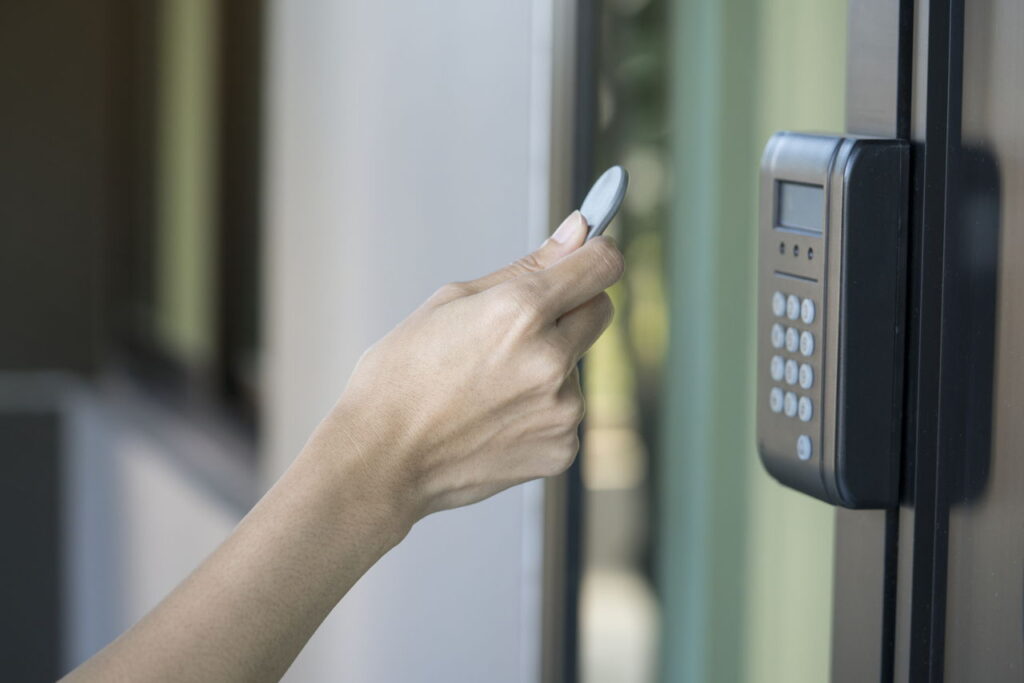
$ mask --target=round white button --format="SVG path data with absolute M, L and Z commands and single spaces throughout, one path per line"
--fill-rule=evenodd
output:
M 785 362 L 784 374 L 786 383 L 791 385 L 796 384 L 798 376 L 798 367 L 796 361 L 790 359 Z
M 807 422 L 811 420 L 813 416 L 813 405 L 811 399 L 803 395 L 798 402 L 798 414 L 800 421 Z
M 799 332 L 794 328 L 788 328 L 785 333 L 785 347 L 790 352 L 797 352 L 799 345 Z
M 789 295 L 786 301 L 786 315 L 791 320 L 795 320 L 799 318 L 800 314 L 800 300 L 794 295 Z
M 799 373 L 799 384 L 804 389 L 809 389 L 813 385 L 814 377 L 813 367 L 806 363 L 800 364 Z
M 785 338 L 785 333 L 783 328 L 779 323 L 774 323 L 771 329 L 771 344 L 775 349 L 782 348 Z
M 797 396 L 792 392 L 785 392 L 783 405 L 785 414 L 788 417 L 792 417 L 796 415 L 797 411 Z
M 778 413 L 782 410 L 784 401 L 783 397 L 783 393 L 781 389 L 777 387 L 773 387 L 770 392 L 769 399 L 769 406 L 773 413 Z
M 771 376 L 774 381 L 781 381 L 784 374 L 784 362 L 781 356 L 773 356 L 770 365 L 770 372 Z
M 814 351 L 815 344 L 813 335 L 809 331 L 805 331 L 800 334 L 799 343 L 799 347 L 801 354 L 808 357 L 812 355 Z M 787 344 L 788 342 L 788 336 L 787 338 Z
M 786 312 L 786 297 L 781 292 L 775 291 L 772 297 L 772 310 L 775 316 L 780 317 Z
M 801 320 L 806 324 L 811 324 L 814 322 L 816 310 L 814 302 L 810 299 L 804 298 L 801 304 Z
M 805 461 L 810 459 L 812 454 L 812 444 L 809 436 L 805 435 L 800 435 L 797 440 L 797 455 L 799 459 Z

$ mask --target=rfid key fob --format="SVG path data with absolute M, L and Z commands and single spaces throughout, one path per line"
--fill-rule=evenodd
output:
M 597 180 L 586 195 L 579 209 L 590 229 L 586 239 L 589 240 L 602 234 L 616 214 L 624 198 L 628 183 L 628 174 L 621 166 L 615 165 L 604 172 Z

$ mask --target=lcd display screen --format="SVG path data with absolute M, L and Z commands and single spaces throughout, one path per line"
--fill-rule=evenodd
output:
M 777 201 L 778 206 L 777 217 L 777 224 L 781 227 L 786 227 L 822 233 L 823 227 L 825 200 L 823 187 L 819 186 L 788 182 L 779 182 Z

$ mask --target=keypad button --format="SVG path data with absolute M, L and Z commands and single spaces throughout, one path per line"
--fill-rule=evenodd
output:
M 812 445 L 810 437 L 807 435 L 800 435 L 797 440 L 796 449 L 797 456 L 800 460 L 805 461 L 810 459 L 812 455 Z
M 797 404 L 798 402 L 796 394 L 792 392 L 785 392 L 783 403 L 784 412 L 787 417 L 794 417 L 797 412 Z
M 799 349 L 799 332 L 794 328 L 788 328 L 785 333 L 785 346 L 788 352 L 794 353 Z
M 770 373 L 773 380 L 777 382 L 782 380 L 784 375 L 784 362 L 782 357 L 778 356 L 773 356 L 770 365 Z
M 808 357 L 813 354 L 815 346 L 815 341 L 812 333 L 808 331 L 805 331 L 800 334 L 799 343 L 799 349 L 801 354 Z
M 814 378 L 814 372 L 812 366 L 806 363 L 800 364 L 799 373 L 799 383 L 802 389 L 809 389 L 813 386 Z
M 777 349 L 782 348 L 785 340 L 785 334 L 784 329 L 779 323 L 774 323 L 771 329 L 771 343 L 773 347 Z
M 780 291 L 775 291 L 772 297 L 772 310 L 774 315 L 778 317 L 783 316 L 786 311 L 786 297 Z
M 786 316 L 791 320 L 797 320 L 800 315 L 800 299 L 794 295 L 789 295 L 786 301 Z
M 816 308 L 813 300 L 806 298 L 801 303 L 800 315 L 802 322 L 809 325 L 814 322 L 816 312 Z
M 813 416 L 813 405 L 811 400 L 808 396 L 799 397 L 797 412 L 800 420 L 804 422 L 809 422 Z
M 796 384 L 798 377 L 798 367 L 796 361 L 790 359 L 785 362 L 784 373 L 785 380 L 787 384 L 792 385 Z
M 782 411 L 784 401 L 782 388 L 774 387 L 770 390 L 769 399 L 769 406 L 773 413 L 778 413 Z

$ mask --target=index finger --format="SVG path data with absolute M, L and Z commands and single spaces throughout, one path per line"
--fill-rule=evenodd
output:
M 590 240 L 581 247 L 545 269 L 525 276 L 534 279 L 541 294 L 541 306 L 548 317 L 554 319 L 590 300 L 620 279 L 624 270 L 624 258 L 612 239 L 606 235 Z
M 479 292 L 519 276 L 544 269 L 577 248 L 584 242 L 588 227 L 580 211 L 573 211 L 562 223 L 552 236 L 547 239 L 537 250 L 524 256 L 506 267 L 466 283 L 471 290 Z

